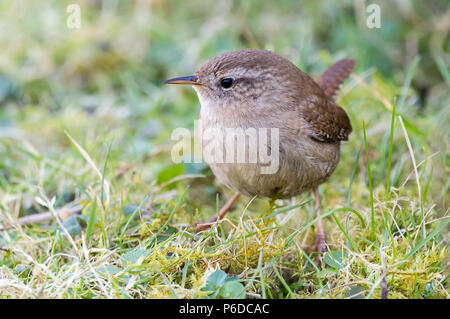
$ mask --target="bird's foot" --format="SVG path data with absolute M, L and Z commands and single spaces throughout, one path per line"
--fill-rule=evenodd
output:
M 210 228 L 217 220 L 217 216 L 214 216 L 210 221 L 206 222 L 200 222 L 198 221 L 194 222 L 194 226 L 195 228 L 194 233 L 198 233 L 198 232 L 206 230 Z
M 316 237 L 314 245 L 308 245 L 306 244 L 301 246 L 302 250 L 306 253 L 308 254 L 315 253 L 317 254 L 315 260 L 317 265 L 319 266 L 321 265 L 323 253 L 324 253 L 328 251 L 328 247 L 326 243 L 326 237 L 324 232 L 319 232 L 316 236 Z
M 227 201 L 227 202 L 222 208 L 217 216 L 214 216 L 210 221 L 202 223 L 198 222 L 194 222 L 195 231 L 193 232 L 197 233 L 201 231 L 209 229 L 209 228 L 219 220 L 221 220 L 229 210 L 234 202 L 237 200 L 241 193 L 237 192 Z
M 324 232 L 318 232 L 316 235 L 316 237 L 314 247 L 315 251 L 322 253 L 328 251 L 328 247 L 326 243 L 326 236 Z

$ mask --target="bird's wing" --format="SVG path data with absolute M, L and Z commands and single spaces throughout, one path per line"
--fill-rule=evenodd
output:
M 299 109 L 301 117 L 306 123 L 306 132 L 315 140 L 329 143 L 342 141 L 347 139 L 352 130 L 349 118 L 344 109 L 340 107 L 323 95 L 313 95 L 302 101 Z
M 344 109 L 334 103 L 339 88 L 352 71 L 356 62 L 351 59 L 341 59 L 330 67 L 318 78 L 316 82 L 325 95 L 320 94 L 316 91 L 316 95 L 311 95 L 301 102 L 302 106 L 300 109 L 302 117 L 307 123 L 307 133 L 314 139 L 323 142 L 335 142 L 347 140 L 352 130 L 349 118 Z

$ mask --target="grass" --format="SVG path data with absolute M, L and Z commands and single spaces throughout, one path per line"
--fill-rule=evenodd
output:
M 448 31 L 432 21 L 445 21 L 446 3 L 432 0 L 425 9 L 420 1 L 411 1 L 411 12 L 400 11 L 396 1 L 382 4 L 382 28 L 370 31 L 359 20 L 358 5 L 348 1 L 338 5 L 333 1 L 304 2 L 290 1 L 273 2 L 256 0 L 247 2 L 155 1 L 147 6 L 144 1 L 81 1 L 82 28 L 66 29 L 65 1 L 28 2 L 19 8 L 14 0 L 0 3 L 0 28 L 9 30 L 0 35 L 0 45 L 9 49 L 0 56 L 0 297 L 5 298 L 208 298 L 245 297 L 250 298 L 380 298 L 382 284 L 388 287 L 388 298 L 448 298 L 448 188 L 449 138 Z M 315 218 L 312 195 L 305 192 L 294 200 L 277 201 L 271 215 L 267 199 L 241 197 L 224 220 L 210 230 L 195 235 L 192 223 L 211 218 L 233 193 L 217 181 L 205 164 L 175 164 L 171 162 L 172 130 L 178 127 L 192 128 L 198 113 L 198 101 L 193 90 L 161 86 L 161 81 L 172 76 L 190 74 L 206 59 L 219 53 L 246 47 L 268 48 L 281 53 L 315 78 L 337 59 L 348 56 L 357 60 L 356 72 L 343 86 L 337 102 L 348 111 L 354 129 L 349 141 L 343 144 L 340 164 L 328 182 L 321 185 L 322 216 L 330 250 L 319 267 L 305 246 L 313 243 Z M 23 222 L 46 214 L 52 217 L 44 222 Z

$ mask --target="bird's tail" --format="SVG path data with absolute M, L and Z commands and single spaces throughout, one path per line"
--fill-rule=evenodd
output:
M 338 91 L 342 84 L 345 80 L 351 73 L 353 69 L 355 64 L 355 60 L 349 59 L 342 59 L 335 63 L 324 72 L 316 81 L 319 86 L 325 93 L 330 99 L 335 100 Z

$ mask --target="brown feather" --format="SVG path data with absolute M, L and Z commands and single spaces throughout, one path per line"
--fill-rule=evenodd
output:
M 316 82 L 326 96 L 318 94 L 302 101 L 301 114 L 308 124 L 308 130 L 311 137 L 316 140 L 322 142 L 330 142 L 332 143 L 347 140 L 352 128 L 348 117 L 344 109 L 334 103 L 339 88 L 352 71 L 356 61 L 350 59 L 344 59 L 338 61 L 329 68 L 320 76 Z
M 308 134 L 315 140 L 322 142 L 334 143 L 339 141 L 348 140 L 348 137 L 352 130 L 350 121 L 344 109 L 334 103 L 334 102 L 323 96 L 315 96 L 315 97 L 301 102 L 301 107 L 300 109 L 301 115 L 307 123 Z
M 316 81 L 319 86 L 325 93 L 328 97 L 334 101 L 336 97 L 338 91 L 340 87 L 345 80 L 351 73 L 355 65 L 355 61 L 351 59 L 342 59 L 337 62 L 327 69 Z

